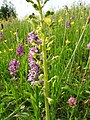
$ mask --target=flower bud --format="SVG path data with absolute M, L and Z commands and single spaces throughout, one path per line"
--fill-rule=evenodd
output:
M 87 22 L 88 25 L 90 22 L 90 15 L 87 19 L 86 23 Z

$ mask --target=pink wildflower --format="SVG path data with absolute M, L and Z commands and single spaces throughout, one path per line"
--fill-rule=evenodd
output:
M 76 105 L 76 98 L 74 98 L 71 96 L 68 101 L 69 105 L 74 106 Z
M 87 45 L 87 49 L 90 50 L 90 41 Z

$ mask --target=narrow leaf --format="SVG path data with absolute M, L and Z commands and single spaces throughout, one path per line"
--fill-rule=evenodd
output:
M 44 3 L 45 4 L 50 0 L 45 0 Z

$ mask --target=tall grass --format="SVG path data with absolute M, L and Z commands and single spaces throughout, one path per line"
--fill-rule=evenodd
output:
M 46 42 L 47 44 L 47 56 L 48 76 L 49 90 L 48 88 L 49 93 L 49 97 L 48 99 L 50 111 L 50 120 L 67 120 L 72 119 L 79 120 L 83 119 L 84 120 L 89 120 L 90 118 L 90 71 L 88 59 L 90 50 L 87 49 L 87 45 L 90 41 L 89 39 L 90 35 L 90 23 L 85 26 L 87 18 L 90 14 L 89 13 L 90 11 L 88 7 L 82 6 L 77 7 L 73 6 L 72 8 L 67 10 L 65 9 L 57 11 L 53 16 L 50 16 L 51 22 L 48 26 L 45 22 L 43 32 L 48 39 Z M 27 80 L 28 70 L 29 69 L 28 62 L 28 53 L 31 46 L 26 44 L 26 40 L 28 36 L 28 33 L 32 31 L 32 27 L 29 20 L 18 21 L 17 19 L 6 22 L 4 21 L 3 37 L 0 40 L 0 119 L 3 120 L 34 120 L 45 119 L 45 107 L 44 102 L 43 85 L 40 85 L 38 91 L 36 87 L 32 87 Z M 13 80 L 9 73 L 8 67 L 11 59 L 14 59 L 12 58 L 20 59 L 20 64 L 18 71 L 18 75 L 17 80 Z M 19 44 L 23 44 L 24 48 L 24 55 L 20 58 L 16 57 L 16 50 Z M 69 105 L 68 100 L 71 96 L 75 98 L 77 102 L 75 106 Z M 66 23 L 68 20 L 72 25 L 67 29 Z M 73 16 L 76 18 L 72 19 L 72 17 Z M 68 39 L 69 43 L 66 42 Z M 38 26 L 38 22 L 37 24 L 36 26 Z

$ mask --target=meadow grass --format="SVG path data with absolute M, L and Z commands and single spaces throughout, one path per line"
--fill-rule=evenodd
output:
M 43 32 L 48 39 L 46 42 L 47 46 L 47 61 L 48 71 L 49 95 L 48 102 L 49 100 L 50 116 L 50 120 L 89 120 L 90 118 L 90 62 L 88 62 L 89 54 L 90 50 L 87 49 L 87 45 L 90 41 L 90 24 L 86 24 L 87 17 L 90 15 L 89 12 L 90 12 L 88 7 L 81 6 L 77 7 L 73 6 L 72 8 L 67 10 L 65 9 L 57 11 L 54 15 L 50 16 L 51 22 L 52 23 L 48 24 L 44 23 L 44 28 Z M 34 87 L 30 85 L 29 81 L 27 81 L 28 77 L 28 72 L 29 68 L 28 63 L 28 55 L 31 45 L 25 44 L 28 37 L 28 33 L 32 31 L 32 27 L 29 21 L 29 19 L 21 21 L 16 19 L 14 20 L 9 20 L 8 22 L 4 21 L 3 37 L 0 40 L 0 120 L 34 120 L 45 119 L 45 107 L 44 102 L 43 85 L 40 85 L 38 89 L 37 86 Z M 10 60 L 14 58 L 19 59 L 20 65 L 18 69 L 17 80 L 13 80 L 10 74 L 8 69 Z M 21 43 L 24 47 L 24 53 L 21 58 L 16 55 L 16 49 Z M 69 105 L 68 100 L 71 96 L 77 99 L 76 105 L 74 106 Z M 68 20 L 71 25 L 67 28 L 66 23 Z M 38 25 L 34 26 L 37 27 Z

